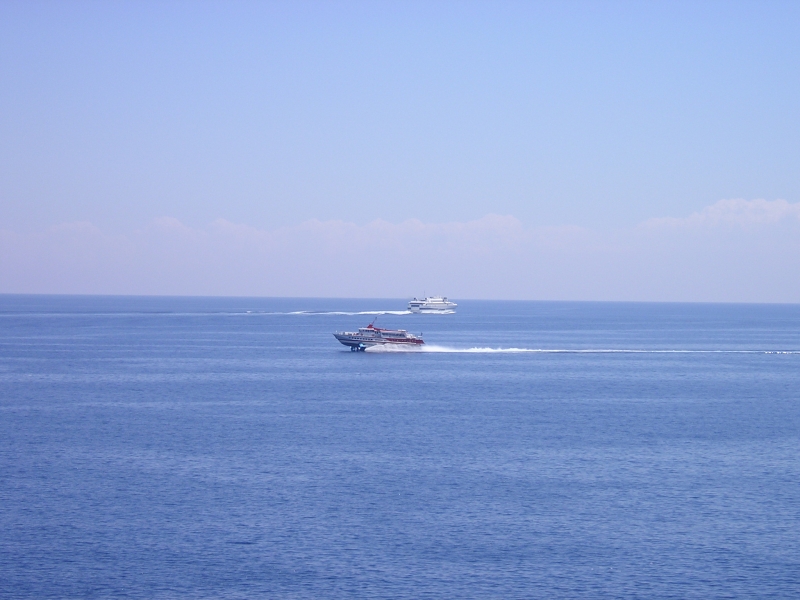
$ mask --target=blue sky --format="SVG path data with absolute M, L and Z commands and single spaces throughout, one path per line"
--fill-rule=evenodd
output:
M 578 228 L 612 240 L 657 217 L 685 219 L 725 199 L 800 202 L 800 4 L 788 2 L 229 2 L 4 2 L 0 2 L 0 226 L 5 276 L 0 291 L 77 291 L 195 293 L 195 288 L 162 289 L 154 281 L 134 289 L 54 288 L 10 275 L 32 267 L 47 282 L 47 260 L 25 263 L 24 255 L 48 247 L 41 236 L 66 228 L 129 240 L 167 218 L 207 235 L 219 220 L 271 233 L 312 221 L 349 223 L 364 229 L 379 219 L 397 226 L 411 219 L 426 225 L 479 222 L 488 215 L 512 216 L 523 229 Z M 599 288 L 553 295 L 537 287 L 508 294 L 523 297 L 605 297 Z M 680 299 L 706 298 L 688 282 L 682 284 Z M 233 285 L 207 288 L 210 293 L 240 293 L 242 286 Z M 292 294 L 289 283 L 256 293 Z M 786 233 L 782 252 L 794 252 L 796 237 Z M 92 263 L 75 256 L 73 267 L 90 273 Z M 484 297 L 480 287 L 463 286 L 465 295 Z M 800 300 L 777 291 L 764 300 Z M 723 289 L 711 299 L 742 299 Z M 336 290 L 321 288 L 306 295 L 327 295 Z M 660 299 L 634 292 L 625 297 Z M 794 211 L 780 213 L 793 223 Z

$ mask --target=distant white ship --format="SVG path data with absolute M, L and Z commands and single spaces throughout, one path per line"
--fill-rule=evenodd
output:
M 415 313 L 450 314 L 454 313 L 457 304 L 449 301 L 446 297 L 435 296 L 420 299 L 414 298 L 408 305 L 408 311 Z

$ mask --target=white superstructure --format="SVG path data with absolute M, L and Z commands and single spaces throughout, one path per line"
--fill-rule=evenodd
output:
M 375 327 L 371 324 L 366 327 L 360 329 L 356 332 L 337 332 L 333 334 L 339 342 L 347 346 L 353 351 L 363 351 L 372 346 L 381 345 L 394 345 L 417 346 L 424 344 L 421 336 L 416 336 L 407 332 L 406 330 L 394 330 Z
M 447 297 L 435 296 L 420 299 L 414 298 L 408 305 L 408 310 L 415 313 L 453 314 L 457 305 L 458 304 L 448 301 Z

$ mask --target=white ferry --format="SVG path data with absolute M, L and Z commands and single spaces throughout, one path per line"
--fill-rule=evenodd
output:
M 415 298 L 408 303 L 408 311 L 415 313 L 446 314 L 454 314 L 457 304 L 449 301 L 446 297 L 435 296 L 419 299 Z
M 349 346 L 352 352 L 363 351 L 372 346 L 392 344 L 392 345 L 417 346 L 424 344 L 422 338 L 409 333 L 405 330 L 397 330 L 378 328 L 371 324 L 366 327 L 360 329 L 356 332 L 337 332 L 333 334 L 339 342 L 346 346 Z

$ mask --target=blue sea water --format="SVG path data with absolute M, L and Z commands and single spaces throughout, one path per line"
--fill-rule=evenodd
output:
M 800 306 L 460 301 L 456 315 L 380 314 L 376 324 L 424 333 L 427 351 L 349 353 L 330 332 L 367 325 L 382 310 L 403 312 L 404 300 L 361 300 L 0 296 L 0 598 L 796 598 L 800 596 Z

